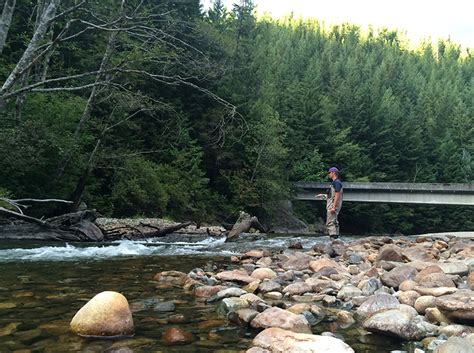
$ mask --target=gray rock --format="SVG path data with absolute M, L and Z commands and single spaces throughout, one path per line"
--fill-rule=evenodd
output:
M 474 348 L 468 340 L 467 338 L 454 337 L 450 337 L 447 341 L 443 343 L 436 348 L 433 353 L 474 353 Z
M 381 279 L 384 284 L 390 287 L 397 288 L 399 287 L 400 283 L 408 279 L 414 279 L 418 271 L 414 268 L 410 266 L 405 265 L 401 265 L 382 275 Z
M 364 302 L 362 304 L 356 311 L 357 315 L 365 319 L 378 312 L 385 310 L 391 309 L 395 309 L 399 308 L 400 304 L 397 298 L 389 294 L 381 293 L 383 294 L 378 294 L 371 296 Z

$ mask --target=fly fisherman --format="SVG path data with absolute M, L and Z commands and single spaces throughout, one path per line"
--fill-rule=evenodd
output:
M 335 167 L 331 167 L 328 171 L 328 177 L 331 181 L 330 187 L 328 190 L 327 194 L 320 194 L 316 195 L 316 199 L 326 199 L 326 204 L 327 214 L 326 223 L 327 231 L 331 239 L 337 239 L 339 235 L 339 228 L 338 215 L 340 211 L 342 206 L 343 196 L 343 185 L 339 177 L 340 171 Z

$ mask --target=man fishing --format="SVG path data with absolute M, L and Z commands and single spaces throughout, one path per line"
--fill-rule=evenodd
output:
M 328 177 L 332 180 L 327 194 L 320 194 L 316 195 L 316 198 L 321 199 L 326 199 L 326 204 L 327 214 L 326 223 L 327 231 L 331 239 L 337 239 L 339 235 L 339 228 L 338 215 L 342 207 L 343 195 L 343 185 L 339 177 L 340 175 L 339 169 L 335 167 L 331 167 L 328 171 Z

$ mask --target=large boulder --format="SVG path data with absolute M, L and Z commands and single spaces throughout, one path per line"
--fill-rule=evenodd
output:
M 321 353 L 325 352 L 338 353 L 354 353 L 354 350 L 348 345 L 341 340 L 334 337 L 308 334 L 298 333 L 277 328 L 268 328 L 256 336 L 253 341 L 255 347 L 247 351 L 247 353 L 254 352 L 260 352 L 283 353 L 290 352 Z
M 306 318 L 302 315 L 293 314 L 292 312 L 276 307 L 272 307 L 257 315 L 251 322 L 251 326 L 255 328 L 262 328 L 264 329 L 272 327 L 277 327 L 285 330 L 289 330 L 294 332 L 305 333 L 311 333 L 310 326 Z
M 298 252 L 291 256 L 285 261 L 280 265 L 284 270 L 303 270 L 308 269 L 310 261 L 314 258 L 308 255 L 303 253 Z
M 134 334 L 134 328 L 132 314 L 127 300 L 122 294 L 111 291 L 106 291 L 100 293 L 95 296 L 80 309 L 73 318 L 70 325 L 72 331 L 82 336 L 98 336 L 102 337 L 121 336 L 130 336 Z

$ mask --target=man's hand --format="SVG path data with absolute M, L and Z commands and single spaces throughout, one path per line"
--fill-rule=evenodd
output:
M 328 197 L 327 196 L 326 194 L 319 194 L 315 195 L 315 198 L 318 199 L 324 200 Z
M 334 208 L 330 208 L 329 211 L 332 213 L 336 213 L 336 209 L 333 207 Z

